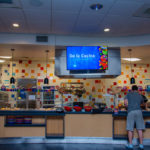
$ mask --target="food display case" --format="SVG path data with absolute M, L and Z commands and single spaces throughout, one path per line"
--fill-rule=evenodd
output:
M 56 106 L 55 105 L 54 101 L 55 95 L 54 96 L 55 91 L 55 87 L 53 86 L 44 86 L 42 87 L 43 91 L 42 93 L 41 91 L 41 96 L 42 104 L 43 108 L 48 108 Z

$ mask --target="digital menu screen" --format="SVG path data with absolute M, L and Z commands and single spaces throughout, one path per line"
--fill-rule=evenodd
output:
M 107 47 L 103 46 L 68 46 L 67 49 L 67 70 L 107 70 L 108 68 L 108 52 Z

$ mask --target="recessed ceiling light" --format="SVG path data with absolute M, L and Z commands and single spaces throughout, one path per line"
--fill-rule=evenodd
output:
M 9 59 L 12 57 L 10 56 L 0 56 L 0 58 Z
M 104 7 L 103 6 L 102 4 L 93 4 L 89 7 L 93 10 L 97 10 L 96 11 Z
M 0 64 L 1 63 L 5 62 L 5 60 L 0 60 Z
M 17 23 L 13 23 L 13 27 L 19 27 L 19 24 Z
M 122 58 L 123 60 L 130 61 L 140 61 L 142 59 L 136 58 Z
M 109 32 L 111 30 L 109 28 L 105 28 L 104 31 L 105 32 Z

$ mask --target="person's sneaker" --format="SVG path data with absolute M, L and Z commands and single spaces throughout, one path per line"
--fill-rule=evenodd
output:
M 125 147 L 128 149 L 133 149 L 133 144 L 129 144 Z
M 144 150 L 144 148 L 143 144 L 139 144 L 139 146 L 140 150 Z

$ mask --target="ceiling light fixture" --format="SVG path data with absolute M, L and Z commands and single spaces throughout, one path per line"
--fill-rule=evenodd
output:
M 136 58 L 122 58 L 122 60 L 131 61 L 140 61 L 142 59 Z
M 128 50 L 130 57 L 130 64 L 132 77 L 130 79 L 130 84 L 135 84 L 135 78 L 133 76 L 132 66 L 131 59 L 131 55 L 132 49 L 128 49 Z
M 10 84 L 14 84 L 15 82 L 15 78 L 13 76 L 13 53 L 15 50 L 16 49 L 11 49 L 12 53 L 12 77 L 10 79 Z
M 89 7 L 93 10 L 96 10 L 97 11 L 103 8 L 103 5 L 101 4 L 93 4 Z
M 5 60 L 0 60 L 0 64 L 1 63 L 5 62 Z
M 19 27 L 19 24 L 18 23 L 13 23 L 13 27 L 17 27 L 15 28 Z
M 109 32 L 111 30 L 109 28 L 105 28 L 104 31 L 105 32 Z
M 0 56 L 0 58 L 9 59 L 13 57 L 10 56 Z
M 44 84 L 49 84 L 49 79 L 47 77 L 47 67 L 48 55 L 49 50 L 44 51 L 46 52 L 46 78 L 44 80 Z

